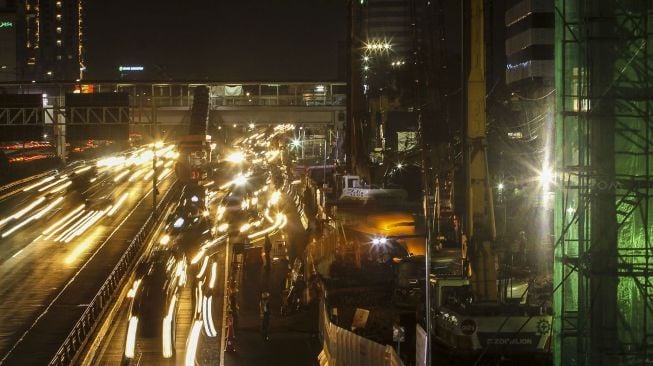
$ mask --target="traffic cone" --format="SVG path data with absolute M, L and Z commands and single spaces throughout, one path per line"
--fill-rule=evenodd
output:
M 236 352 L 235 345 L 235 331 L 234 331 L 232 315 L 227 316 L 227 330 L 226 335 L 225 352 L 229 352 L 233 353 Z

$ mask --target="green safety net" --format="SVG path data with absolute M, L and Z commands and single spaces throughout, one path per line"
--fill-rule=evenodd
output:
M 555 136 L 555 161 L 557 176 L 555 189 L 554 228 L 554 297 L 553 357 L 556 365 L 638 365 L 653 362 L 653 250 L 651 243 L 653 225 L 653 143 L 653 0 L 628 1 L 556 0 L 555 61 L 556 105 Z

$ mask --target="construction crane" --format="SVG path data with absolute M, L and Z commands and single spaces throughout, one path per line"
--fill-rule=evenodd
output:
M 485 99 L 486 90 L 485 75 L 484 20 L 483 0 L 470 0 L 470 54 L 467 87 L 467 122 L 465 128 L 465 145 L 464 166 L 466 175 L 465 194 L 466 201 L 464 230 L 469 240 L 462 240 L 462 260 L 469 265 L 469 270 L 459 274 L 432 276 L 429 280 L 432 333 L 440 350 L 437 354 L 452 354 L 451 364 L 476 364 L 504 360 L 512 360 L 521 363 L 550 359 L 550 348 L 552 316 L 548 310 L 537 304 L 528 304 L 528 282 L 516 283 L 510 279 L 497 280 L 499 263 L 494 249 L 496 233 L 493 200 L 488 168 Z
M 493 200 L 488 168 L 485 99 L 486 90 L 485 73 L 485 53 L 483 0 L 471 0 L 470 16 L 470 69 L 467 84 L 467 111 L 465 164 L 466 172 L 466 232 L 469 237 L 469 244 L 467 252 L 471 260 L 472 277 L 472 284 L 475 295 L 478 299 L 486 301 L 497 301 L 497 273 L 495 267 L 496 257 L 493 247 L 496 237 L 496 232 Z

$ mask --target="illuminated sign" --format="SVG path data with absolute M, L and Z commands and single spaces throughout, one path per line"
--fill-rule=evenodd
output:
M 122 72 L 123 71 L 143 71 L 145 67 L 141 66 L 119 66 L 118 70 Z
M 14 23 L 10 21 L 1 21 L 0 24 L 0 28 L 10 28 L 14 26 Z

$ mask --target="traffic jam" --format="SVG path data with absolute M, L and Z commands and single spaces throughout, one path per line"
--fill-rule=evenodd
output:
M 142 261 L 137 265 L 126 300 L 129 304 L 128 323 L 124 346 L 123 363 L 136 363 L 144 360 L 174 363 L 180 359 L 174 355 L 182 350 L 184 364 L 194 365 L 201 342 L 218 342 L 228 308 L 222 305 L 222 290 L 228 287 L 226 275 L 229 255 L 261 245 L 266 237 L 281 232 L 288 223 L 286 212 L 282 202 L 282 188 L 284 181 L 281 165 L 281 151 L 277 150 L 291 126 L 281 125 L 270 131 L 254 133 L 241 141 L 220 159 L 216 159 L 200 180 L 183 184 L 178 201 L 168 209 Z M 185 349 L 179 350 L 177 340 L 180 336 L 185 338 Z M 179 319 L 189 317 L 189 324 L 179 325 Z M 190 309 L 191 314 L 181 314 L 182 309 Z M 178 334 L 181 328 L 186 334 Z

